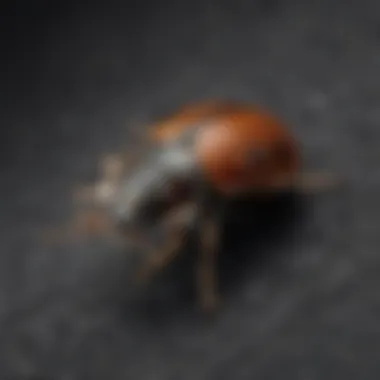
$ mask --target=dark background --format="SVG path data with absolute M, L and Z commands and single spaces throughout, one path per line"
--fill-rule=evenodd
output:
M 379 210 L 380 65 L 380 5 L 378 1 L 285 0 L 217 1 L 213 0 L 124 2 L 111 0 L 101 3 L 18 1 L 1 5 L 1 82 L 0 291 L 0 379 L 29 379 L 36 376 L 46 379 L 198 379 L 378 379 L 380 375 Z M 348 185 L 342 190 L 293 202 L 287 201 L 257 215 L 256 224 L 249 221 L 249 212 L 239 216 L 241 226 L 231 222 L 226 229 L 222 267 L 223 308 L 215 320 L 205 319 L 198 311 L 192 284 L 192 268 L 186 258 L 143 293 L 131 287 L 128 255 L 101 239 L 47 248 L 34 238 L 37 227 L 58 224 L 71 214 L 69 193 L 74 184 L 94 179 L 98 157 L 123 143 L 132 144 L 132 132 L 140 133 L 148 122 L 186 102 L 214 97 L 250 101 L 266 107 L 287 121 L 302 146 L 306 167 L 332 171 L 346 178 Z

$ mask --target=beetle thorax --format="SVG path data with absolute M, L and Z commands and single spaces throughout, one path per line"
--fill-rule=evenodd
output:
M 143 161 L 121 184 L 113 208 L 113 215 L 116 219 L 117 223 L 125 227 L 138 228 L 145 227 L 159 222 L 163 215 L 175 207 L 188 200 L 197 177 L 197 166 L 192 152 L 174 144 L 172 146 L 159 149 Z

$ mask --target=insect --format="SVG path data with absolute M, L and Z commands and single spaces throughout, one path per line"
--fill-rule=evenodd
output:
M 126 170 L 126 159 L 124 155 L 109 156 L 103 168 L 104 179 L 92 194 L 93 199 L 104 204 L 113 225 L 121 235 L 143 245 L 149 242 L 149 229 L 158 224 L 166 226 L 167 236 L 161 247 L 151 247 L 152 251 L 138 274 L 139 281 L 146 282 L 157 272 L 173 260 L 180 251 L 188 233 L 195 230 L 199 237 L 198 258 L 195 274 L 195 281 L 198 291 L 200 305 L 204 311 L 215 311 L 220 302 L 217 267 L 218 249 L 226 207 L 230 201 L 245 195 L 254 197 L 264 193 L 275 196 L 284 192 L 324 189 L 334 183 L 334 177 L 321 173 L 303 173 L 301 156 L 296 142 L 284 123 L 269 113 L 250 105 L 219 101 L 189 105 L 151 127 L 147 139 L 150 143 L 150 151 L 131 169 Z

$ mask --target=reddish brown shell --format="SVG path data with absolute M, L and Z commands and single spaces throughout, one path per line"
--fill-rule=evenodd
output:
M 196 123 L 203 122 L 211 118 L 235 112 L 239 112 L 242 106 L 231 102 L 209 101 L 198 104 L 191 104 L 183 107 L 176 113 L 160 121 L 152 126 L 149 132 L 149 138 L 150 138 L 157 142 L 164 142 L 176 138 L 183 130 L 195 125 Z
M 279 120 L 268 113 L 250 106 L 224 102 L 210 102 L 206 103 L 191 105 L 157 125 L 150 136 L 157 141 L 167 141 L 180 135 L 183 130 L 195 125 L 204 124 L 196 137 L 194 149 L 199 161 L 211 184 L 218 190 L 228 195 L 239 194 L 256 190 L 264 190 L 280 186 L 285 186 L 293 181 L 298 173 L 300 165 L 300 158 L 296 144 L 285 125 Z

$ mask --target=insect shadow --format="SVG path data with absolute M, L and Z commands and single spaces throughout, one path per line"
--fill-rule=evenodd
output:
M 235 202 L 230 205 L 224 225 L 218 255 L 218 269 L 219 287 L 222 300 L 221 311 L 228 306 L 229 302 L 242 288 L 246 282 L 254 280 L 256 274 L 267 271 L 285 250 L 296 234 L 302 227 L 306 209 L 305 204 L 305 199 L 302 195 L 289 193 L 268 202 L 253 201 L 249 199 L 245 199 Z M 151 321 L 155 319 L 178 319 L 179 314 L 187 315 L 200 310 L 196 308 L 196 290 L 194 284 L 194 278 L 197 261 L 197 242 L 194 234 L 189 240 L 179 258 L 154 278 L 139 299 L 142 307 L 140 317 L 144 315 Z
M 264 271 L 271 266 L 288 247 L 295 235 L 301 228 L 306 213 L 305 200 L 300 194 L 288 193 L 268 202 L 262 202 L 251 200 L 243 200 L 234 204 L 224 227 L 224 243 L 220 250 L 219 263 L 221 291 L 226 295 L 238 290 L 244 279 L 254 277 L 256 273 Z

